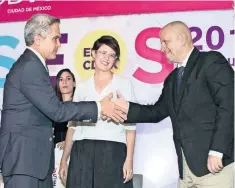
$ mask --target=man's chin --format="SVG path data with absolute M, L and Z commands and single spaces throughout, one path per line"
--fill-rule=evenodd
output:
M 50 60 L 56 59 L 56 55 L 52 55 L 54 56 L 51 56 L 47 59 Z
M 175 63 L 172 59 L 168 58 L 167 59 L 169 63 Z

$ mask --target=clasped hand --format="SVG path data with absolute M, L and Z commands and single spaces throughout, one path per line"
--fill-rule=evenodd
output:
M 101 107 L 101 118 L 104 120 L 108 119 L 108 120 L 112 119 L 114 121 L 118 123 L 121 123 L 127 120 L 128 107 L 128 103 L 118 90 L 116 98 L 118 98 L 114 101 L 112 101 L 113 97 L 113 93 L 111 93 L 100 101 Z

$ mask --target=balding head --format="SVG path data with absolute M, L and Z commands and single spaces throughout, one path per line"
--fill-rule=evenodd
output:
M 193 43 L 191 33 L 187 25 L 184 23 L 180 21 L 176 21 L 169 23 L 161 29 L 160 36 L 161 43 L 162 47 L 162 51 L 165 53 L 169 61 L 173 62 L 177 62 L 179 63 L 183 61 L 185 57 L 193 47 Z
M 184 35 L 186 41 L 184 41 L 190 45 L 192 45 L 193 44 L 192 39 L 191 32 L 186 24 L 180 21 L 176 21 L 169 23 L 165 26 L 162 29 L 163 33 L 165 29 L 165 32 L 173 32 L 173 34 L 178 35 Z

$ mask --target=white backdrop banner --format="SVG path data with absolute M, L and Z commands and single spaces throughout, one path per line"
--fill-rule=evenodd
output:
M 220 11 L 202 11 L 146 14 L 119 16 L 62 19 L 61 27 L 62 39 L 61 38 L 62 45 L 56 60 L 47 62 L 49 66 L 50 73 L 53 81 L 55 75 L 63 68 L 69 68 L 76 76 L 77 81 L 87 78 L 93 74 L 94 66 L 91 57 L 91 48 L 94 41 L 102 35 L 113 35 L 118 41 L 121 48 L 121 61 L 114 68 L 114 72 L 129 78 L 132 82 L 135 90 L 135 94 L 138 101 L 143 104 L 152 104 L 157 101 L 161 91 L 163 82 L 167 75 L 174 69 L 173 65 L 168 63 L 163 55 L 160 51 L 159 32 L 160 28 L 169 22 L 177 20 L 183 21 L 190 27 L 194 41 L 195 46 L 204 51 L 213 50 L 220 51 L 228 60 L 230 64 L 234 67 L 234 48 L 233 41 L 234 37 L 233 18 L 233 11 L 228 10 Z M 143 188 L 165 188 L 175 187 L 179 177 L 178 173 L 177 160 L 172 138 L 172 133 L 171 120 L 168 118 L 157 124 L 137 124 L 137 136 L 134 159 L 134 173 L 143 174 Z M 2 106 L 2 96 L 4 81 L 9 69 L 25 48 L 23 33 L 25 22 L 17 22 L 15 23 L 4 23 L 0 24 L 0 106 Z M 58 162 L 59 158 L 57 156 L 56 163 L 56 168 L 58 171 Z

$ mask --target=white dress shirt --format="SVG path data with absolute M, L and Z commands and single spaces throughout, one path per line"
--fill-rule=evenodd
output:
M 193 47 L 187 55 L 182 63 L 183 64 L 177 64 L 178 67 L 182 67 L 180 66 L 186 67 L 188 60 L 194 48 Z M 211 150 L 209 151 L 209 155 L 210 155 L 222 158 L 223 157 L 223 153 L 218 152 L 216 151 Z
M 73 136 L 73 141 L 78 140 L 88 139 L 95 140 L 102 140 L 126 143 L 126 130 L 135 130 L 136 126 L 132 124 L 129 125 L 117 124 L 112 121 L 104 121 L 100 118 L 92 127 L 92 123 L 86 122 L 73 122 L 72 125 L 70 121 L 69 127 L 75 129 L 75 132 Z M 74 95 L 73 101 L 91 101 L 95 100 L 98 101 L 112 92 L 113 92 L 113 101 L 116 97 L 116 91 L 118 90 L 124 97 L 128 101 L 136 102 L 131 82 L 129 80 L 114 74 L 111 82 L 105 87 L 101 93 L 98 93 L 95 88 L 94 77 L 93 76 L 86 80 L 76 85 L 76 91 Z M 76 127 L 70 126 L 75 124 L 77 125 Z M 86 126 L 87 123 L 90 126 Z

